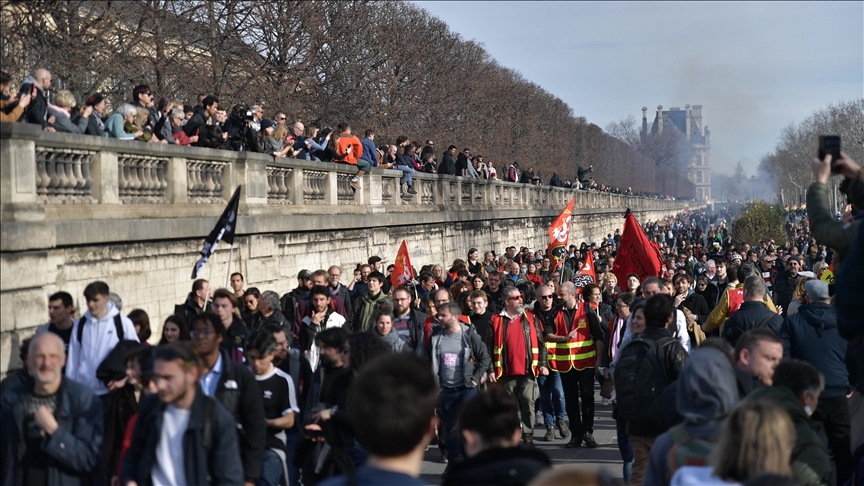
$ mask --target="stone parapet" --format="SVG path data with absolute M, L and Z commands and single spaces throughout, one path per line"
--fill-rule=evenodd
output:
M 576 212 L 618 212 L 630 207 L 634 212 L 683 209 L 689 203 L 604 193 L 418 173 L 414 175 L 415 195 L 400 190 L 401 171 L 374 169 L 361 179 L 361 189 L 355 192 L 349 183 L 357 168 L 348 165 L 291 159 L 278 159 L 264 154 L 207 149 L 45 132 L 30 124 L 0 124 L 0 148 L 3 161 L 0 182 L 0 220 L 3 224 L 1 251 L 37 250 L 76 245 L 206 236 L 236 186 L 242 185 L 238 234 L 365 227 L 369 221 L 356 216 L 372 215 L 383 224 L 409 224 L 420 221 L 448 221 L 508 217 L 517 212 L 524 217 L 556 215 L 574 196 Z M 44 235 L 39 238 L 21 238 L 23 232 Z

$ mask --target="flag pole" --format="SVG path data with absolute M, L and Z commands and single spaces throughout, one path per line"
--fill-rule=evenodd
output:
M 228 268 L 226 274 L 226 281 L 227 283 L 226 288 L 231 288 L 230 283 L 231 266 L 233 254 L 233 240 L 232 242 L 229 251 L 229 257 Z
M 208 277 L 208 287 L 212 281 L 212 276 L 213 270 L 215 266 L 215 260 L 217 255 L 217 251 L 214 250 L 212 257 L 212 261 L 208 261 L 211 265 L 211 266 Z M 212 300 L 210 296 L 211 294 L 212 296 L 212 290 L 211 288 L 208 292 L 208 296 L 207 300 L 210 301 Z

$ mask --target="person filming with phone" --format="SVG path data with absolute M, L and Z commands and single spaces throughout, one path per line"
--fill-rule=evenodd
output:
M 850 250 L 853 242 L 860 228 L 864 209 L 864 171 L 848 156 L 840 150 L 840 137 L 822 136 L 820 140 L 819 157 L 813 159 L 811 163 L 812 174 L 815 180 L 807 190 L 807 208 L 812 234 L 819 243 L 835 249 L 837 257 L 835 261 L 842 265 L 842 260 Z M 845 194 L 851 207 L 851 214 L 848 207 L 841 221 L 835 220 L 830 204 L 830 195 L 831 189 L 828 183 L 830 175 L 845 175 L 845 179 L 840 185 L 840 191 Z

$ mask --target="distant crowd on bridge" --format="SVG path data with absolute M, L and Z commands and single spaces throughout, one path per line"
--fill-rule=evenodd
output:
M 376 129 L 366 129 L 362 141 L 347 122 L 331 128 L 295 121 L 291 124 L 285 112 L 274 112 L 272 118 L 265 118 L 265 109 L 259 104 L 234 104 L 229 112 L 224 108 L 230 104 L 221 101 L 216 95 L 204 93 L 198 95 L 196 104 L 185 104 L 181 101 L 157 96 L 148 85 L 137 85 L 132 92 L 130 101 L 114 108 L 110 116 L 106 113 L 107 100 L 98 93 L 88 96 L 80 108 L 76 95 L 67 90 L 58 91 L 49 99 L 53 78 L 49 70 L 38 69 L 21 83 L 18 94 L 10 94 L 12 79 L 6 71 L 0 72 L 0 121 L 37 124 L 47 131 L 78 134 L 144 142 L 265 153 L 275 157 L 349 164 L 357 168 L 357 174 L 351 181 L 355 191 L 359 186 L 359 178 L 373 167 L 403 171 L 401 190 L 415 195 L 412 177 L 416 172 L 538 185 L 542 185 L 541 174 L 515 161 L 497 168 L 481 154 L 475 154 L 469 149 L 450 144 L 439 156 L 433 140 L 413 140 L 406 136 L 398 136 L 393 144 L 376 144 Z M 593 164 L 585 168 L 579 167 L 573 179 L 567 179 L 554 172 L 548 181 L 548 186 L 674 200 L 672 196 L 646 193 L 632 188 L 611 187 L 595 181 L 591 175 Z

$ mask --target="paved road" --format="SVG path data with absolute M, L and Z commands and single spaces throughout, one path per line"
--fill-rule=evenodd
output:
M 564 444 L 570 440 L 565 440 L 558 437 L 556 428 L 556 440 L 552 442 L 546 442 L 542 440 L 545 433 L 545 428 L 535 428 L 535 445 L 548 454 L 554 465 L 575 464 L 594 469 L 604 469 L 614 478 L 622 479 L 622 464 L 618 450 L 616 438 L 615 421 L 611 418 L 612 406 L 602 406 L 599 394 L 599 385 L 595 385 L 595 414 L 594 437 L 598 444 L 598 448 L 590 449 L 583 447 L 576 449 L 565 449 Z M 437 446 L 431 446 L 425 455 L 420 478 L 429 484 L 436 485 L 441 484 L 441 475 L 447 465 L 440 462 L 440 453 Z

